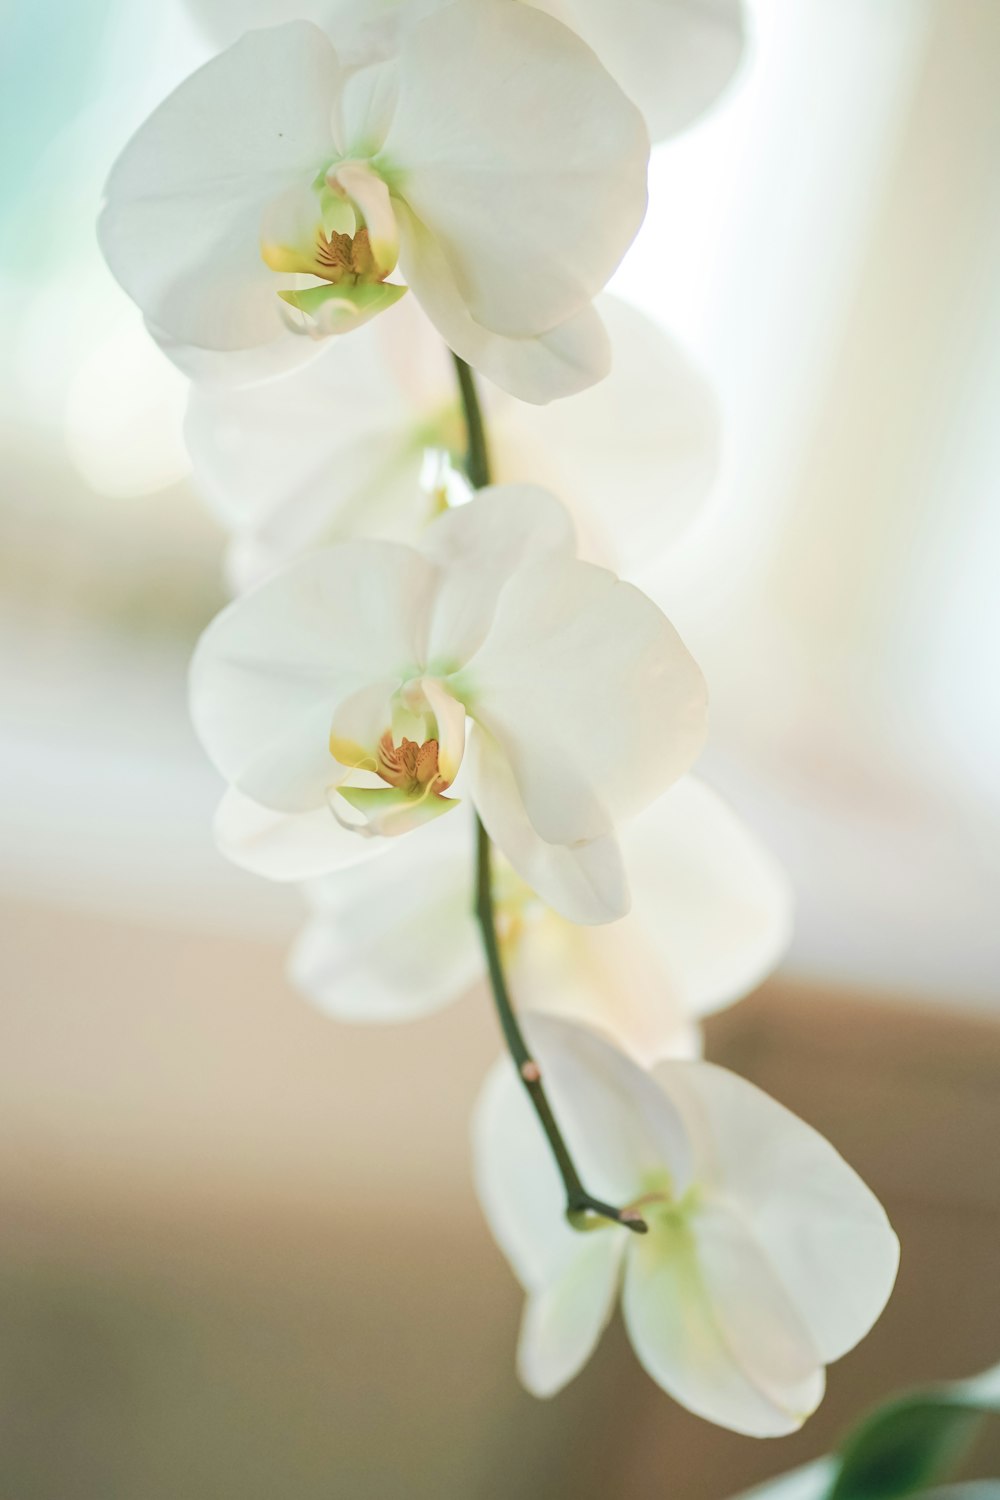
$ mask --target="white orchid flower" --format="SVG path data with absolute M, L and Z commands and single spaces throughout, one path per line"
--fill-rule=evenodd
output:
M 629 897 L 614 825 L 640 811 L 690 767 L 705 736 L 705 689 L 700 672 L 665 616 L 638 590 L 576 557 L 572 524 L 564 507 L 548 492 L 528 486 L 494 486 L 429 525 L 418 547 L 358 539 L 306 555 L 232 604 L 205 630 L 192 663 L 190 709 L 205 750 L 233 789 L 220 811 L 216 836 L 232 858 L 273 878 L 301 879 L 357 861 L 363 836 L 402 834 L 456 807 L 450 792 L 459 770 L 488 833 L 523 880 L 556 910 L 582 923 L 613 920 L 627 911 Z
M 531 0 L 534 5 L 569 26 L 589 44 L 626 93 L 644 113 L 653 140 L 661 140 L 687 127 L 712 104 L 733 76 L 744 50 L 743 0 L 607 0 Z M 349 58 L 388 48 L 399 29 L 433 10 L 445 0 L 188 0 L 188 7 L 216 45 L 228 45 L 248 28 L 299 18 L 313 20 L 345 44 Z
M 665 1056 L 697 1052 L 697 1020 L 753 990 L 781 958 L 791 935 L 791 894 L 783 871 L 733 811 L 704 784 L 688 775 L 619 832 L 633 897 L 631 914 L 612 924 L 578 927 L 547 907 L 504 862 L 494 862 L 493 897 L 505 970 L 518 1006 L 587 1022 L 609 1033 L 639 1062 L 649 1065 Z M 290 977 L 309 998 L 334 1018 L 365 1023 L 412 1020 L 461 998 L 485 979 L 481 945 L 468 894 L 472 830 L 468 816 L 457 814 L 403 845 L 392 859 L 337 873 L 306 887 L 313 914 L 293 947 Z
M 278 380 L 239 387 L 198 383 L 191 392 L 185 429 L 196 485 L 208 504 L 234 534 L 227 556 L 227 573 L 237 591 L 248 587 L 307 548 L 361 534 L 412 543 L 439 508 L 437 490 L 459 470 L 468 444 L 451 358 L 414 299 L 407 299 L 349 340 L 339 340 L 314 362 Z M 596 304 L 611 336 L 615 358 L 609 378 L 572 400 L 543 406 L 522 403 L 483 381 L 480 386 L 494 475 L 502 483 L 534 480 L 566 498 L 574 514 L 585 555 L 625 572 L 656 557 L 687 525 L 714 481 L 719 451 L 719 419 L 716 401 L 706 382 L 671 339 L 639 311 L 606 295 Z M 425 479 L 427 453 L 440 453 L 445 466 Z
M 249 33 L 182 83 L 137 131 L 112 169 L 98 234 L 108 263 L 169 352 L 190 368 L 197 351 L 234 354 L 233 373 L 243 379 L 250 358 L 254 377 L 313 352 L 310 338 L 350 331 L 400 299 L 407 288 L 390 279 L 399 270 L 448 346 L 506 390 L 538 403 L 584 388 L 607 373 L 608 341 L 592 304 L 632 239 L 645 212 L 648 140 L 642 118 L 586 45 L 552 18 L 508 0 L 457 0 L 404 32 L 392 57 L 376 65 L 347 70 L 326 34 L 307 20 Z
M 521 1379 L 536 1396 L 553 1395 L 577 1373 L 590 1355 L 611 1315 L 620 1288 L 626 1330 L 643 1368 L 677 1401 L 704 1418 L 748 1435 L 775 1436 L 795 1431 L 823 1398 L 826 1365 L 842 1356 L 868 1332 L 889 1298 L 898 1265 L 898 1242 L 877 1199 L 823 1137 L 748 1081 L 705 1062 L 669 1061 L 649 1075 L 595 1032 L 554 1017 L 531 1016 L 524 1027 L 565 1139 L 590 1192 L 635 1209 L 649 1226 L 644 1236 L 610 1224 L 588 1233 L 573 1232 L 563 1217 L 564 1192 L 545 1140 L 511 1063 L 506 1059 L 489 1075 L 475 1113 L 473 1135 L 477 1188 L 490 1227 L 527 1293 L 518 1357 Z

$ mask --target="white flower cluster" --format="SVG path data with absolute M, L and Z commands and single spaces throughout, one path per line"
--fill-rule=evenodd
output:
M 471 992 L 492 992 L 511 1054 L 487 1080 L 473 1126 L 477 1184 L 489 1223 L 527 1293 L 518 1367 L 537 1395 L 556 1392 L 586 1361 L 620 1294 L 636 1355 L 658 1384 L 699 1415 L 760 1436 L 792 1431 L 821 1400 L 825 1366 L 855 1344 L 882 1311 L 895 1278 L 898 1244 L 876 1199 L 824 1139 L 746 1081 L 699 1059 L 698 1018 L 745 995 L 782 956 L 791 906 L 783 875 L 738 818 L 689 773 L 706 733 L 705 683 L 676 631 L 649 598 L 615 574 L 669 547 L 711 485 L 718 434 L 712 395 L 668 339 L 602 291 L 644 217 L 649 140 L 686 125 L 728 81 L 743 44 L 738 0 L 198 0 L 198 16 L 226 49 L 180 86 L 134 135 L 111 173 L 99 234 L 107 260 L 163 347 L 193 378 L 187 431 L 199 487 L 232 534 L 227 563 L 236 598 L 203 633 L 190 674 L 192 719 L 205 750 L 228 784 L 215 824 L 219 846 L 235 861 L 271 879 L 303 882 L 311 914 L 290 961 L 295 982 L 332 1016 L 359 1021 L 405 1021 Z

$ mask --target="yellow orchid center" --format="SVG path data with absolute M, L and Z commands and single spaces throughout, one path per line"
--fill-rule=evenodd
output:
M 379 777 L 391 786 L 403 789 L 411 796 L 441 794 L 451 784 L 439 771 L 439 744 L 436 737 L 419 743 L 404 736 L 399 745 L 395 744 L 391 731 L 386 729 L 379 742 L 376 761 L 376 770 Z
M 322 334 L 344 332 L 397 301 L 407 288 L 385 280 L 395 269 L 399 252 L 399 233 L 389 188 L 366 161 L 341 161 L 321 170 L 310 186 L 292 190 L 270 205 L 261 227 L 261 255 L 266 265 L 277 273 L 315 278 L 314 284 L 279 289 L 278 296 L 307 319 L 307 331 Z

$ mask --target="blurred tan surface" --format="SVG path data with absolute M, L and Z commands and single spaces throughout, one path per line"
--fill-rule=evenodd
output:
M 1000 1028 L 988 1022 L 775 985 L 711 1025 L 710 1054 L 741 1069 L 830 1135 L 886 1202 L 904 1243 L 900 1284 L 886 1316 L 862 1347 L 832 1369 L 827 1403 L 798 1437 L 762 1444 L 716 1430 L 677 1409 L 637 1368 L 616 1326 L 580 1379 L 554 1403 L 536 1403 L 518 1390 L 512 1368 L 520 1296 L 483 1226 L 471 1191 L 466 1142 L 469 1107 L 497 1043 L 487 1009 L 468 1002 L 413 1027 L 353 1030 L 325 1021 L 286 988 L 278 944 L 211 937 L 8 902 L 0 911 L 5 993 L 0 1022 L 0 1495 L 6 1500 L 385 1500 L 692 1496 L 712 1500 L 818 1453 L 872 1401 L 903 1383 L 970 1373 L 1000 1358 L 1000 1311 L 995 1296 L 1000 1230 Z M 996 1473 L 1000 1443 L 980 1464 Z

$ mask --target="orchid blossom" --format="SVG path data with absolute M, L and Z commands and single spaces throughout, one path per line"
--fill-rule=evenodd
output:
M 409 286 L 448 345 L 502 388 L 538 403 L 582 389 L 607 373 L 608 341 L 592 304 L 634 236 L 645 211 L 648 140 L 642 118 L 584 42 L 549 16 L 508 0 L 457 0 L 404 30 L 390 56 L 364 67 L 346 68 L 327 34 L 306 20 L 250 32 L 183 82 L 136 132 L 112 170 L 98 233 L 111 270 L 143 311 L 151 330 L 180 362 L 197 371 L 200 354 L 231 378 L 257 377 L 305 358 L 323 337 L 350 331 L 396 303 Z
M 476 1110 L 473 1132 L 477 1188 L 489 1225 L 528 1295 L 517 1358 L 522 1380 L 534 1394 L 548 1397 L 563 1387 L 589 1358 L 620 1294 L 627 1332 L 642 1366 L 663 1389 L 696 1414 L 737 1431 L 763 1437 L 793 1432 L 823 1399 L 826 1365 L 842 1356 L 868 1332 L 890 1295 L 898 1267 L 898 1242 L 875 1196 L 822 1136 L 752 1084 L 708 1062 L 668 1061 L 649 1074 L 594 1031 L 554 1017 L 535 1015 L 522 1023 L 572 1155 L 592 1186 L 645 1222 L 641 1236 L 609 1223 L 589 1233 L 575 1233 L 563 1217 L 559 1179 L 516 1073 L 505 1059 L 490 1074 Z
M 615 831 L 616 822 L 639 812 L 689 768 L 705 735 L 705 693 L 700 672 L 666 618 L 643 594 L 605 570 L 577 559 L 570 516 L 553 496 L 528 486 L 495 486 L 432 523 L 416 548 L 387 542 L 352 541 L 306 555 L 228 606 L 202 636 L 191 669 L 191 709 L 203 746 L 233 789 L 220 811 L 220 843 L 242 863 L 277 878 L 304 878 L 357 860 L 366 840 L 401 834 L 455 809 L 453 787 L 460 770 L 478 815 L 514 870 L 548 903 L 574 921 L 613 921 L 629 908 L 628 888 Z

